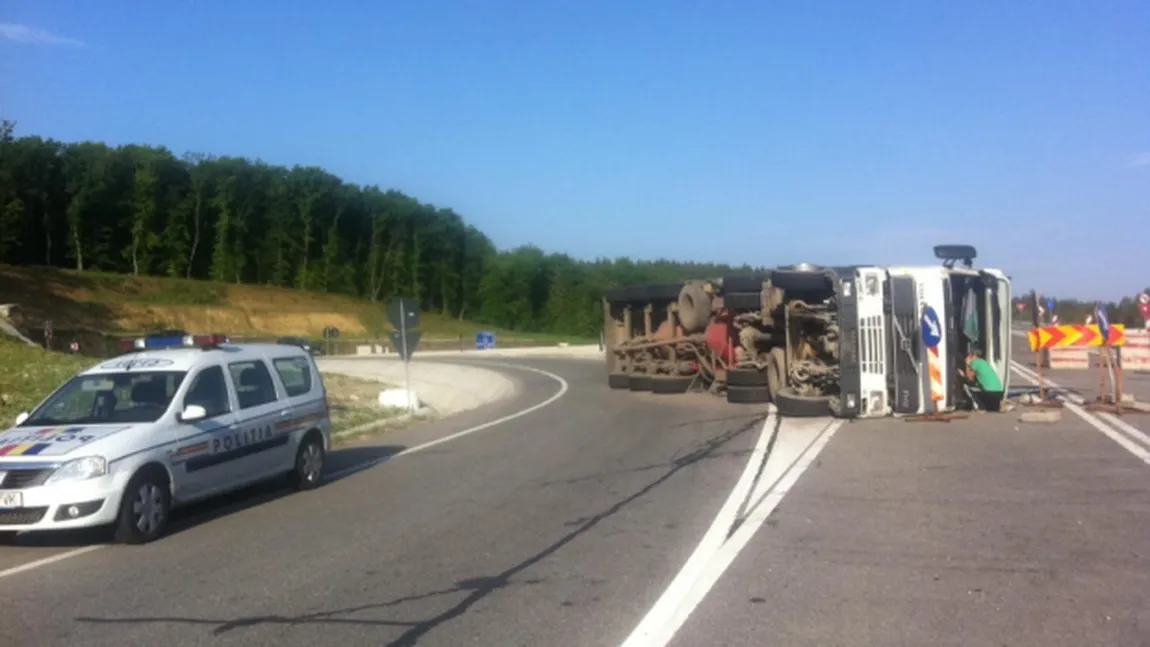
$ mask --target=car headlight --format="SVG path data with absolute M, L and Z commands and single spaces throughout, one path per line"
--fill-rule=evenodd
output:
M 89 456 L 70 461 L 62 465 L 53 472 L 44 483 L 50 484 L 63 482 L 85 480 L 105 475 L 107 471 L 107 462 L 102 456 Z

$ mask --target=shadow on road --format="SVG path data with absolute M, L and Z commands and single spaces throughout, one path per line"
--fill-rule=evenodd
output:
M 285 479 L 276 479 L 205 500 L 173 511 L 167 532 L 169 536 L 231 514 L 256 507 L 282 498 L 293 493 Z M 77 547 L 108 542 L 110 538 L 110 529 L 81 529 L 46 533 L 32 533 L 7 537 L 0 536 L 0 546 L 10 546 L 56 548 Z M 327 478 L 324 483 L 331 483 L 348 477 L 361 470 L 352 470 L 357 466 L 378 463 L 403 451 L 406 447 L 395 445 L 359 445 L 340 448 L 332 451 L 328 456 L 327 473 L 342 473 L 336 478 Z
M 155 624 L 182 624 L 214 627 L 213 634 L 218 636 L 235 630 L 262 625 L 282 625 L 286 626 L 318 624 L 369 626 L 407 628 L 401 636 L 384 644 L 395 647 L 411 646 L 438 627 L 465 614 L 470 608 L 488 596 L 515 583 L 513 578 L 557 552 L 599 524 L 650 493 L 683 469 L 713 456 L 724 446 L 760 425 L 765 418 L 762 414 L 737 428 L 715 435 L 701 442 L 695 449 L 664 464 L 664 471 L 636 491 L 594 515 L 565 524 L 573 529 L 539 551 L 498 573 L 473 577 L 455 582 L 452 586 L 439 588 L 423 593 L 372 603 L 293 616 L 276 615 L 222 619 L 193 618 L 173 616 L 122 618 L 76 617 L 75 622 L 110 625 Z M 462 599 L 438 614 L 423 620 L 405 621 L 385 619 L 365 619 L 342 617 L 356 613 L 397 607 L 409 602 L 463 594 Z M 538 584 L 540 580 L 526 579 L 518 583 L 522 585 Z

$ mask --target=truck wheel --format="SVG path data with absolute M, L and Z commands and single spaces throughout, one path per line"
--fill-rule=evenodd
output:
M 625 288 L 621 287 L 606 288 L 604 296 L 607 301 L 611 303 L 619 303 L 626 302 L 627 298 L 627 292 Z
M 786 357 L 784 349 L 780 347 L 770 349 L 767 359 L 766 375 L 767 379 L 767 383 L 773 400 L 785 385 L 785 373 L 786 375 L 785 362 Z
M 768 377 L 764 372 L 753 368 L 734 368 L 727 371 L 727 382 L 728 386 L 744 387 L 764 387 L 768 385 Z
M 750 404 L 768 403 L 770 400 L 770 394 L 768 388 L 764 386 L 728 386 L 727 391 L 727 403 Z
M 771 278 L 773 285 L 787 292 L 815 292 L 824 291 L 830 288 L 828 278 L 821 268 L 814 266 L 803 265 L 790 268 L 773 270 Z
M 722 285 L 724 293 L 753 293 L 757 294 L 762 291 L 763 285 L 768 278 L 767 274 L 758 273 L 754 274 L 738 274 L 726 275 L 722 277 Z
M 711 300 L 700 284 L 690 283 L 683 286 L 678 298 L 679 319 L 686 332 L 697 332 L 703 330 L 709 322 L 712 311 Z
M 725 308 L 733 310 L 744 310 L 757 311 L 762 308 L 761 293 L 757 292 L 752 293 L 748 292 L 741 292 L 737 293 L 725 293 L 723 296 L 723 304 Z
M 695 376 L 655 376 L 650 378 L 651 389 L 652 393 L 661 394 L 681 394 L 687 392 L 695 379 Z
M 663 301 L 674 301 L 678 299 L 683 287 L 683 283 L 660 283 L 643 286 L 644 290 L 645 300 L 658 302 Z
M 632 374 L 628 376 L 628 386 L 631 391 L 650 391 L 652 387 L 651 382 L 651 377 L 644 374 Z
M 608 384 L 611 389 L 629 389 L 629 376 L 624 373 L 613 372 L 608 374 Z
M 636 303 L 644 303 L 646 300 L 646 286 L 640 285 L 633 285 L 624 287 L 625 301 L 633 304 Z
M 782 388 L 776 395 L 774 401 L 778 414 L 785 417 L 822 417 L 831 415 L 831 396 L 805 396 L 797 394 L 791 387 Z

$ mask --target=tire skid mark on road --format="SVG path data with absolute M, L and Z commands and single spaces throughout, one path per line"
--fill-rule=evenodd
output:
M 392 455 L 379 458 L 343 469 L 326 475 L 323 481 L 330 482 L 369 469 L 385 462 L 455 440 L 527 415 L 552 404 L 568 393 L 570 384 L 559 375 L 541 369 L 521 365 L 497 362 L 484 362 L 490 365 L 532 372 L 546 377 L 558 383 L 560 388 L 547 399 L 531 406 L 504 416 L 407 449 Z M 0 571 L 0 580 L 12 576 L 50 565 L 104 548 L 112 547 L 114 544 L 98 544 L 79 548 L 26 563 Z

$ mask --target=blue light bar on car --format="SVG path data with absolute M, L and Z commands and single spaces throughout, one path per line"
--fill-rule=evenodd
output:
M 144 349 L 177 348 L 184 346 L 184 336 L 166 337 L 158 337 L 150 336 L 144 338 Z

